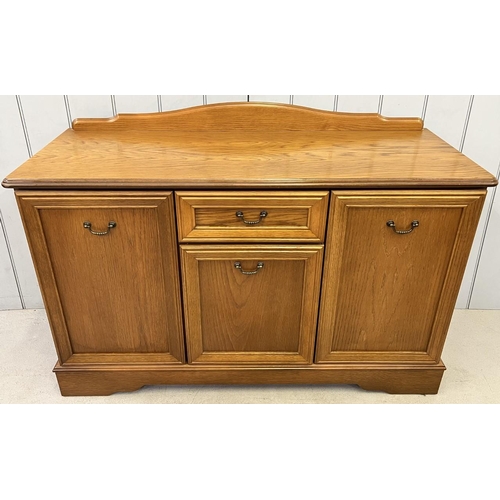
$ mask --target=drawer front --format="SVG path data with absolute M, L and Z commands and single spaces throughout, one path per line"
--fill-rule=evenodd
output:
M 328 191 L 306 192 L 283 191 L 285 192 L 176 192 L 179 242 L 186 242 L 301 242 L 323 242 L 325 230 L 329 195 Z
M 214 364 L 235 363 L 300 364 L 312 363 L 316 330 L 323 251 L 323 245 L 196 245 L 181 245 L 181 256 L 185 318 L 185 328 L 189 362 Z
M 328 362 L 385 361 L 435 363 L 439 360 L 484 199 L 485 191 L 452 191 L 334 192 L 332 197 L 319 322 L 316 362 Z

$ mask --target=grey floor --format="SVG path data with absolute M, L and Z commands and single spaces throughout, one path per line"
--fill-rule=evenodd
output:
M 317 403 L 321 404 L 352 403 L 500 403 L 500 311 L 455 310 L 443 356 L 443 361 L 447 367 L 438 395 L 392 395 L 376 392 L 367 392 L 355 386 L 169 386 L 145 387 L 138 391 L 130 393 L 120 393 L 105 397 L 61 397 L 53 370 L 56 356 L 44 309 L 19 311 L 0 311 L 0 403 L 227 403 Z

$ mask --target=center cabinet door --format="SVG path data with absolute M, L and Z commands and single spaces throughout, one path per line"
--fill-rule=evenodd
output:
M 323 245 L 286 246 L 272 245 L 181 245 L 181 254 L 188 361 L 192 363 L 234 363 L 299 364 L 312 364 L 315 339 L 322 263 Z

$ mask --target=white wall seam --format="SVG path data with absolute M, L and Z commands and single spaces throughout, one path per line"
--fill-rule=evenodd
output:
M 470 309 L 470 304 L 472 296 L 475 281 L 478 270 L 481 252 L 484 242 L 486 236 L 487 222 L 483 228 L 483 232 L 481 236 L 479 249 L 474 267 L 473 274 L 469 288 L 466 304 L 466 309 Z M 469 101 L 466 113 L 462 135 L 459 146 L 459 150 L 462 154 L 467 134 L 470 118 L 472 111 L 474 100 L 474 95 L 471 95 Z M 489 220 L 489 214 L 488 212 L 487 221 Z M 493 206 L 491 202 L 490 207 Z
M 1 209 L 0 210 L 0 227 L 2 231 L 6 246 L 13 274 L 21 304 L 22 309 L 26 309 L 26 305 L 22 291 L 19 278 L 16 267 L 12 250 L 8 236 Z
M 111 100 L 112 112 L 115 117 L 117 114 L 116 102 L 115 95 L 112 95 L 110 96 Z
M 16 100 L 18 108 L 22 126 L 27 148 L 29 158 L 33 157 L 31 145 L 27 128 L 24 114 L 22 106 L 21 97 L 18 95 L 16 95 Z
M 425 119 L 427 108 L 429 97 L 429 95 L 424 95 L 424 100 L 422 110 L 421 120 L 425 122 Z
M 443 135 L 449 129 L 453 128 L 455 137 L 454 142 L 456 148 L 461 152 L 465 151 L 468 153 L 474 132 L 481 137 L 482 126 L 476 115 L 479 113 L 479 108 L 489 116 L 487 102 L 474 95 L 461 96 L 460 107 L 460 113 L 455 113 L 458 118 L 446 125 L 446 115 L 455 111 L 453 101 L 449 110 L 440 111 L 445 118 L 441 117 L 436 113 L 434 100 L 430 100 L 431 96 L 427 95 L 417 103 L 415 99 L 414 106 L 421 106 L 423 123 L 437 120 L 443 120 L 445 124 Z M 482 280 L 483 266 L 485 260 L 493 258 L 496 249 L 492 249 L 489 233 L 495 230 L 497 212 L 495 208 L 500 200 L 495 198 L 499 187 L 493 187 L 489 192 L 487 205 L 484 206 L 482 218 L 484 222 L 476 240 L 474 253 L 475 257 L 469 265 L 468 275 L 463 287 L 460 307 L 465 307 L 469 309 L 473 307 L 481 307 L 482 301 L 476 299 L 482 291 L 483 284 Z M 0 224 L 5 243 L 6 252 L 5 259 L 11 265 L 10 277 L 11 289 L 14 295 L 14 281 L 17 288 L 20 302 L 18 303 L 22 308 L 31 307 L 29 288 L 30 284 L 26 285 L 24 278 L 24 269 L 21 254 L 18 253 L 16 236 L 11 233 L 9 213 L 5 206 L 0 213 Z M 26 150 L 30 159 L 33 155 L 33 148 L 38 149 L 42 145 L 37 135 L 44 123 L 43 116 L 38 115 L 39 122 L 32 122 L 33 106 L 30 98 L 16 95 L 15 100 L 17 106 L 12 102 L 14 114 L 11 119 L 14 127 L 22 126 L 20 131 L 18 127 L 18 136 L 17 151 L 23 151 L 24 146 L 22 139 L 24 134 Z M 60 95 L 55 100 L 52 96 L 53 107 L 61 110 L 54 119 L 58 119 L 59 127 L 63 129 L 67 126 L 71 127 L 72 121 L 72 114 L 77 111 L 78 105 L 73 102 L 73 96 L 63 95 L 65 111 L 61 109 Z M 281 102 L 287 102 L 291 105 L 309 105 L 303 96 L 278 96 Z M 325 100 L 324 109 L 331 109 L 338 112 L 339 95 L 329 96 L 329 102 Z M 389 105 L 389 98 L 395 97 L 380 95 L 378 101 L 378 113 L 382 114 Z M 500 181 L 500 165 L 497 158 L 491 158 L 488 169 L 494 174 L 494 165 L 497 164 L 496 177 Z M 157 103 L 151 103 L 151 111 L 163 112 L 162 96 L 157 96 Z M 103 96 L 106 100 L 110 97 L 112 115 L 117 116 L 117 100 L 115 95 L 110 96 Z M 208 104 L 208 96 L 197 96 L 198 102 L 186 105 L 199 105 L 202 97 L 203 104 Z M 491 134 L 490 130 L 490 140 L 495 144 L 498 140 L 498 134 Z M 374 97 L 372 96 L 370 112 L 377 110 Z M 240 96 L 242 101 L 250 102 L 250 95 Z M 427 111 L 433 115 L 427 119 Z M 464 120 L 461 131 L 460 120 Z M 418 115 L 418 107 L 413 114 Z M 23 106 L 27 107 L 25 116 Z M 489 287 L 493 286 L 490 279 Z M 45 120 L 52 120 L 50 116 Z M 488 142 L 485 146 L 492 145 Z M 271 95 L 270 99 L 276 97 Z M 476 149 L 482 145 L 478 144 Z M 52 107 L 47 109 L 51 111 Z M 27 294 L 25 298 L 23 293 Z M 82 98 L 86 96 L 78 96 Z
M 378 111 L 377 112 L 380 116 L 382 113 L 383 103 L 384 97 L 385 96 L 381 95 L 379 97 Z
M 466 114 L 463 132 L 459 147 L 459 151 L 463 153 L 463 150 L 467 133 L 470 118 L 473 106 L 474 100 L 474 95 L 471 95 L 470 98 Z
M 72 128 L 72 120 L 70 108 L 69 99 L 68 95 L 63 95 L 66 111 L 68 123 L 69 128 Z
M 470 305 L 472 298 L 475 284 L 480 263 L 480 261 L 485 241 L 489 223 L 494 204 L 494 202 L 498 186 L 495 186 L 492 191 L 492 194 L 489 206 L 487 207 L 487 211 L 486 220 L 481 237 L 480 244 L 471 282 L 469 293 L 467 299 L 466 308 L 470 310 Z M 496 176 L 497 180 L 500 180 L 500 163 L 499 163 Z

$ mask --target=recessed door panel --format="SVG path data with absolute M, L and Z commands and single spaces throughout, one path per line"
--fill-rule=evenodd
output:
M 367 360 L 390 361 L 438 361 L 453 308 L 484 196 L 483 192 L 407 192 L 335 192 L 332 203 L 318 337 L 317 362 Z
M 261 363 L 311 363 L 315 339 L 323 245 L 299 246 L 283 246 L 181 245 L 186 331 L 189 360 L 196 363 L 252 362 Z

